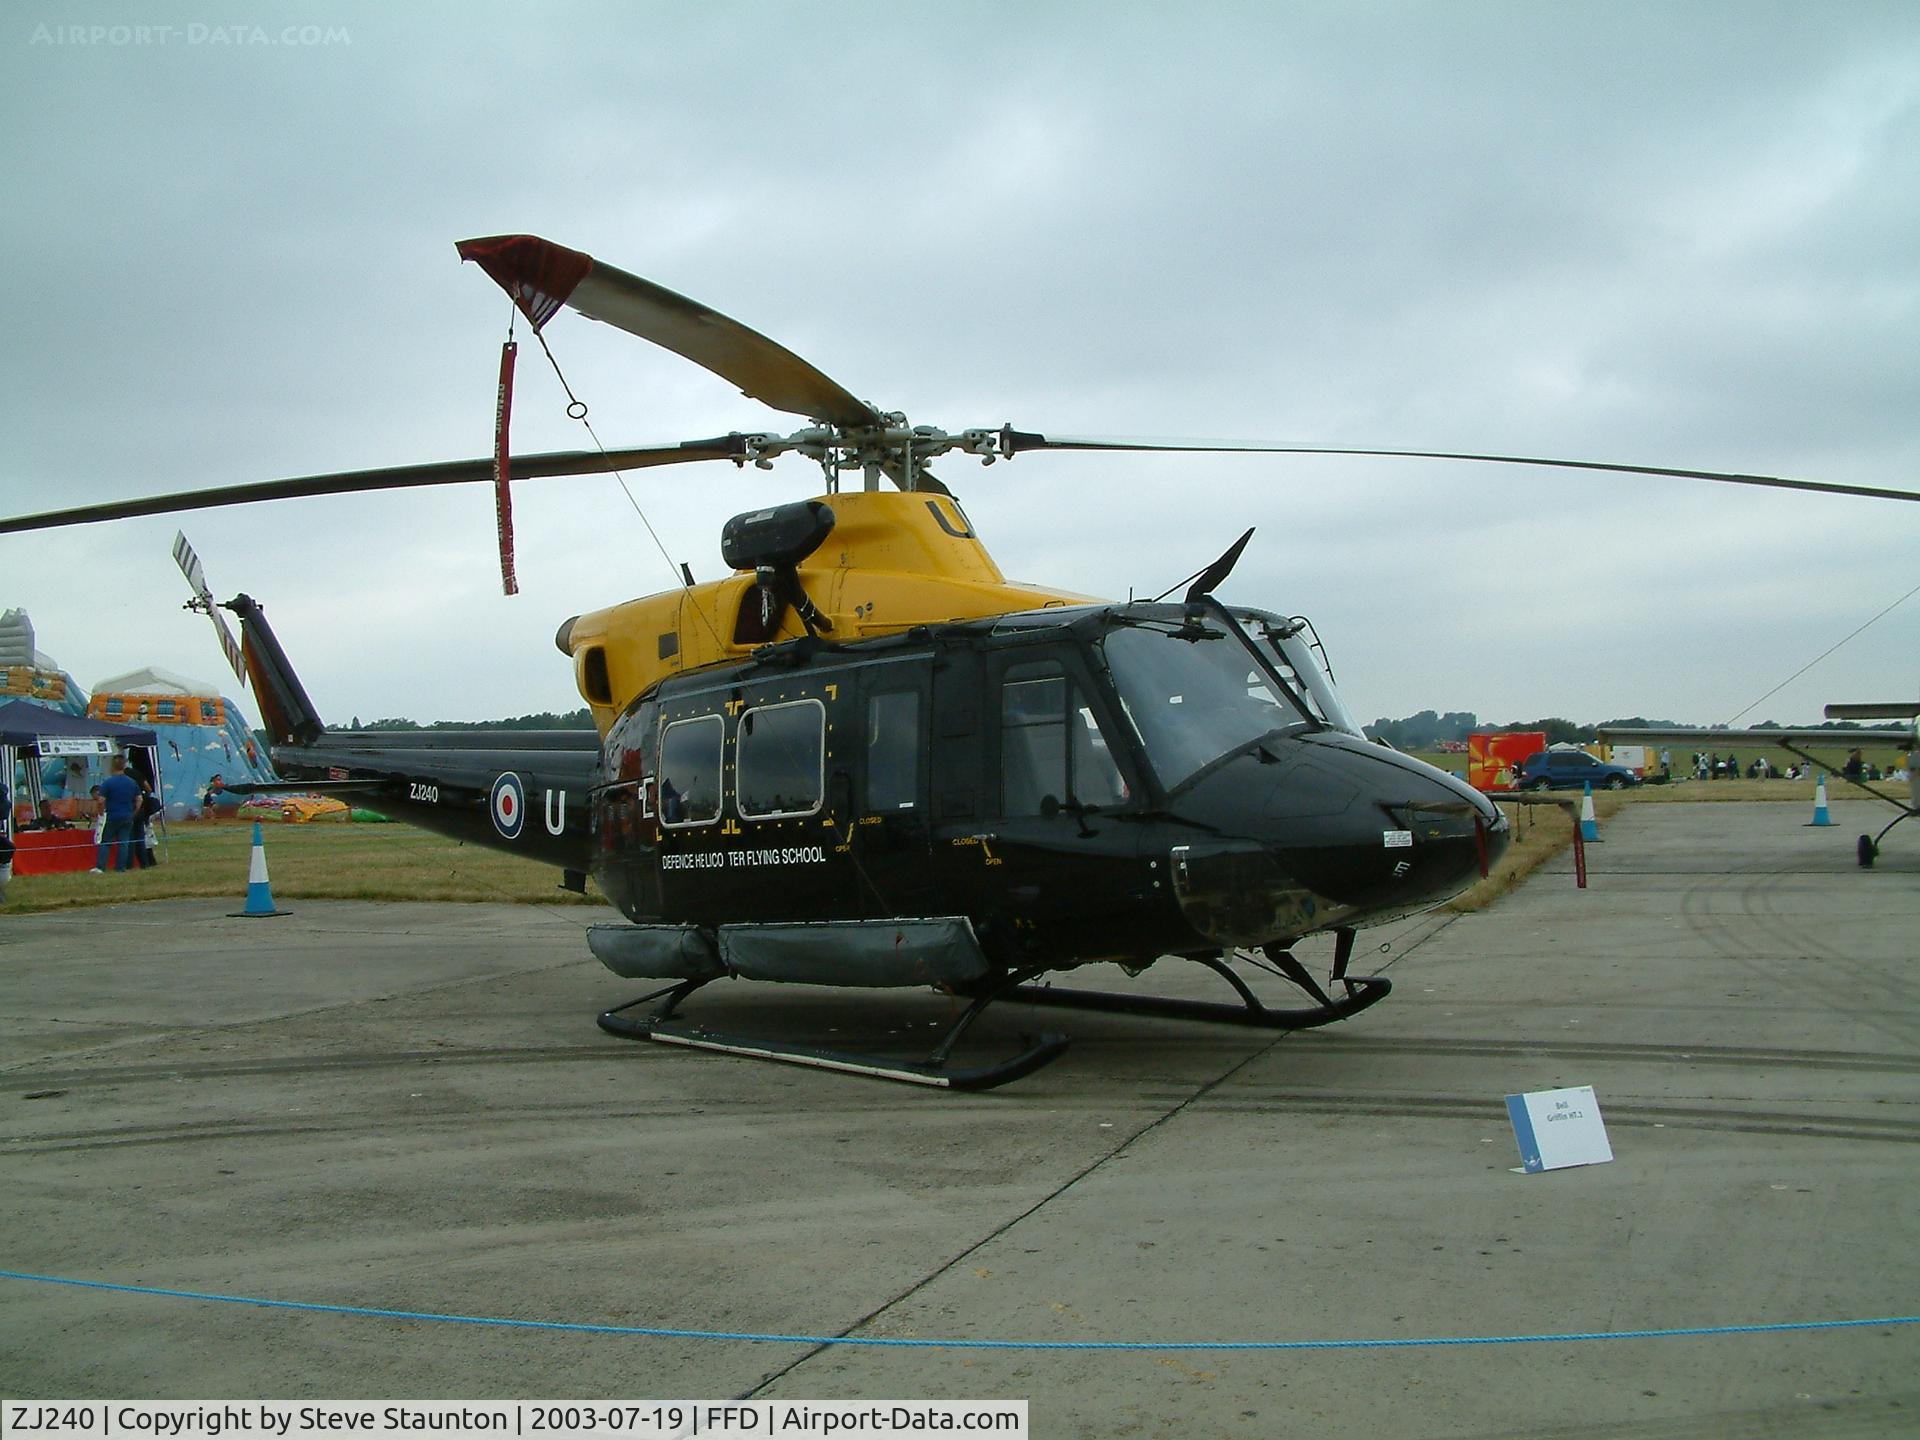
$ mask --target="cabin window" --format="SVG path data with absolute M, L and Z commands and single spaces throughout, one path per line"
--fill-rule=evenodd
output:
M 658 777 L 660 818 L 667 829 L 711 824 L 719 817 L 724 733 L 723 721 L 719 715 L 707 715 L 668 724 L 662 733 Z
M 814 814 L 821 808 L 824 790 L 824 705 L 818 700 L 802 700 L 747 709 L 740 718 L 736 754 L 736 797 L 740 816 L 750 819 L 787 818 Z
M 1029 665 L 1010 668 L 1004 679 L 1002 715 L 1002 813 L 1009 816 L 1038 815 L 1049 797 L 1057 804 L 1105 807 L 1123 802 L 1128 792 L 1110 748 L 1083 693 L 1054 665 Z
M 917 689 L 876 694 L 869 698 L 867 721 L 867 811 L 875 815 L 913 809 L 918 802 L 920 757 L 922 752 L 920 725 L 920 695 Z

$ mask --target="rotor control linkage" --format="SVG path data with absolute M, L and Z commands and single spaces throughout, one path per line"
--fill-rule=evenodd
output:
M 1116 992 L 1082 990 L 1046 985 L 1024 985 L 1008 993 L 1005 998 L 1019 1002 L 1157 1017 L 1244 1025 L 1281 1030 L 1313 1028 L 1348 1018 L 1384 998 L 1391 990 L 1391 980 L 1381 976 L 1349 976 L 1347 972 L 1355 931 L 1344 927 L 1336 931 L 1336 949 L 1331 980 L 1345 989 L 1336 999 L 1286 949 L 1274 947 L 1265 952 L 1278 973 L 1295 984 L 1317 1002 L 1313 1007 L 1280 1009 L 1265 1005 L 1226 963 L 1216 956 L 1195 957 L 1199 963 L 1221 975 L 1237 992 L 1242 1003 L 1214 1002 Z
M 751 464 L 769 471 L 776 457 L 793 452 L 820 464 L 832 482 L 843 471 L 861 471 L 871 478 L 884 474 L 905 489 L 923 489 L 946 494 L 945 487 L 924 471 L 929 462 L 957 450 L 977 457 L 987 466 L 1008 455 L 1001 430 L 977 428 L 954 434 L 930 425 L 909 426 L 904 415 L 890 411 L 880 425 L 845 427 L 815 424 L 783 436 L 767 432 L 729 435 L 729 456 L 739 468 Z
M 1054 1032 L 1041 1033 L 1023 1052 L 1001 1063 L 974 1067 L 953 1067 L 948 1063 L 953 1047 L 990 1004 L 1012 993 L 1040 970 L 1015 972 L 998 985 L 978 995 L 923 1062 L 904 1061 L 876 1054 L 825 1049 L 726 1034 L 673 1022 L 673 1013 L 682 1001 L 716 976 L 687 980 L 653 992 L 601 1014 L 596 1021 L 608 1034 L 750 1058 L 777 1061 L 936 1088 L 971 1091 L 991 1089 L 1021 1078 L 1058 1058 L 1068 1047 L 1068 1037 Z M 643 1019 L 631 1019 L 624 1013 L 665 997 L 664 1002 Z

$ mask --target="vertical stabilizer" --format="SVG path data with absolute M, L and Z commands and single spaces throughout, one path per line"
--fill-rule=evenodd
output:
M 241 619 L 243 659 L 260 709 L 262 721 L 274 744 L 311 745 L 326 729 L 267 622 L 262 607 L 243 593 L 224 605 Z

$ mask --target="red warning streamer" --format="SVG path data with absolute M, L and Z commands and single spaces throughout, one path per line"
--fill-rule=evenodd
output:
M 509 438 L 513 375 L 517 344 L 510 340 L 503 344 L 497 394 L 495 462 L 494 467 L 499 551 L 504 594 L 511 596 L 518 592 L 514 563 L 511 501 L 509 488 L 510 476 Z

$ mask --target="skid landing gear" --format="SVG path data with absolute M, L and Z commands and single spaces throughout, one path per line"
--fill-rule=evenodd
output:
M 1356 977 L 1346 974 L 1356 932 L 1344 927 L 1336 932 L 1336 951 L 1330 980 L 1344 992 L 1335 999 L 1288 950 L 1269 948 L 1266 956 L 1278 971 L 1318 1003 L 1310 1007 L 1277 1009 L 1263 1004 L 1239 976 L 1217 957 L 1201 957 L 1199 961 L 1223 977 L 1237 992 L 1242 1003 L 1212 1002 L 1047 986 L 1023 985 L 1007 993 L 1005 998 L 1019 1002 L 1159 1017 L 1245 1025 L 1280 1030 L 1312 1028 L 1348 1018 L 1387 996 L 1392 982 L 1381 976 Z
M 1002 984 L 976 997 L 924 1062 L 914 1062 L 858 1052 L 839 1051 L 729 1035 L 678 1022 L 673 1017 L 676 1007 L 708 979 L 687 980 L 601 1013 L 596 1023 L 609 1034 L 751 1058 L 771 1060 L 931 1087 L 970 1091 L 991 1089 L 1029 1074 L 1062 1055 L 1069 1043 L 1066 1035 L 1044 1032 L 1025 1051 L 999 1064 L 959 1068 L 949 1065 L 950 1053 L 963 1034 L 994 1000 L 1004 998 L 1040 971 L 1017 971 Z M 624 1013 L 658 1000 L 664 1001 L 645 1018 L 631 1019 Z

